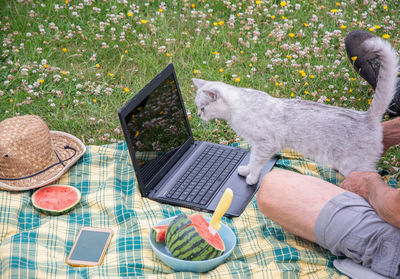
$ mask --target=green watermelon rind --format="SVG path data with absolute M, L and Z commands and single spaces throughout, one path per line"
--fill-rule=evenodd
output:
M 190 219 L 183 213 L 182 213 L 172 220 L 170 224 L 169 224 L 166 232 L 165 241 L 168 248 L 169 243 L 171 243 L 171 237 L 173 237 L 176 233 L 178 231 L 182 229 L 187 226 L 188 226 L 192 223 Z
M 203 238 L 192 224 L 192 222 L 186 215 L 182 213 L 173 220 L 168 227 L 166 234 L 166 245 L 171 254 L 175 257 L 182 260 L 197 261 L 209 260 L 220 256 L 224 253 L 225 249 L 221 250 L 214 247 L 205 240 Z M 190 243 L 184 240 L 189 238 Z
M 65 214 L 71 211 L 81 200 L 81 193 L 77 188 L 67 185 L 50 185 L 48 186 L 42 187 L 35 191 L 31 197 L 31 201 L 34 208 L 40 212 L 47 215 L 56 216 Z M 77 201 L 69 207 L 62 210 L 56 210 L 46 209 L 39 206 L 35 204 L 34 200 L 36 193 L 37 193 L 42 189 L 46 188 L 47 187 L 67 187 L 73 189 L 78 195 Z

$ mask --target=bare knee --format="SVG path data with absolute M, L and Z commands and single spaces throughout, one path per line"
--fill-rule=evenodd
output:
M 283 178 L 287 171 L 279 169 L 274 169 L 263 177 L 258 191 L 256 197 L 259 210 L 266 216 L 270 216 L 275 209 L 279 206 L 280 202 L 277 198 L 280 195 L 276 195 L 276 191 L 280 190 Z

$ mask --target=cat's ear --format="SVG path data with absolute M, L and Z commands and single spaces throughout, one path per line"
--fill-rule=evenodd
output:
M 199 79 L 193 78 L 193 82 L 196 87 L 199 88 L 203 87 L 207 82 L 206 80 Z
M 214 101 L 221 95 L 220 92 L 216 89 L 210 89 L 202 91 L 209 96 Z

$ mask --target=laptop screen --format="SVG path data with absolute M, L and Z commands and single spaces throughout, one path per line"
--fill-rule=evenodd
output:
M 177 85 L 173 73 L 166 77 L 150 94 L 125 117 L 125 121 L 134 151 L 141 178 L 146 185 L 154 175 L 178 150 L 191 136 L 186 123 L 186 113 L 181 103 Z

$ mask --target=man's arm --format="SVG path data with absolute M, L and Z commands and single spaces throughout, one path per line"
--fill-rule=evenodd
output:
M 376 211 L 381 218 L 392 225 L 400 228 L 400 190 L 397 190 L 389 186 L 383 181 L 378 173 L 374 172 L 353 172 L 339 185 L 344 189 L 355 193 L 366 199 Z
M 397 144 L 400 144 L 400 117 L 398 117 L 391 120 L 383 122 L 382 124 L 383 130 L 383 136 L 384 154 L 387 150 L 390 147 Z

